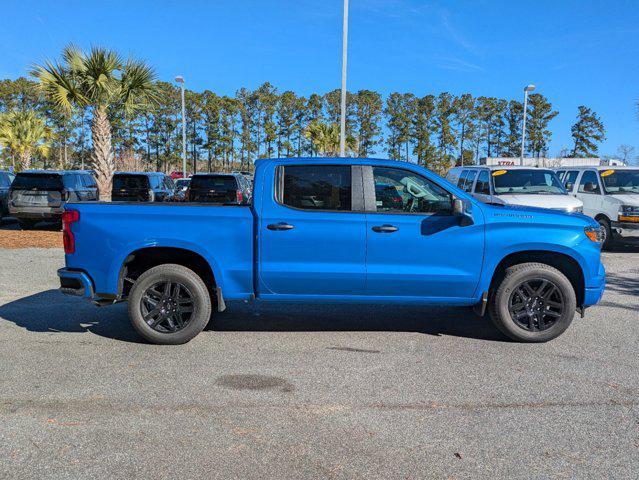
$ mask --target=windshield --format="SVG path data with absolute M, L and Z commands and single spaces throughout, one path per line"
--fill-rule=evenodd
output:
M 639 193 L 639 170 L 607 170 L 600 173 L 600 176 L 604 185 L 606 192 L 611 194 L 618 193 Z
M 549 170 L 529 169 L 518 169 L 514 170 L 496 170 L 492 172 L 492 176 L 495 194 L 566 194 L 565 190 L 554 172 Z

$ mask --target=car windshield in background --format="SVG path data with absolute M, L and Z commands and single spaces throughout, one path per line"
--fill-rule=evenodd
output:
M 607 193 L 639 193 L 639 170 L 607 170 L 599 173 Z
M 130 175 L 116 174 L 113 179 L 113 190 L 148 189 L 149 187 L 148 177 L 144 175 Z
M 564 194 L 566 193 L 555 173 L 549 170 L 527 169 L 515 169 L 511 170 L 496 170 L 492 172 L 492 176 L 494 187 L 495 194 Z
M 58 174 L 51 174 L 19 173 L 16 177 L 12 184 L 12 188 L 15 190 L 61 190 L 63 187 L 62 177 Z
M 214 176 L 196 176 L 192 177 L 190 185 L 191 190 L 201 189 L 220 190 L 218 191 L 229 190 L 235 190 L 238 188 L 236 179 L 232 176 L 221 176 L 218 175 Z
M 182 189 L 182 188 L 186 188 L 189 186 L 190 180 L 191 179 L 178 179 L 174 181 L 175 185 L 175 188 Z

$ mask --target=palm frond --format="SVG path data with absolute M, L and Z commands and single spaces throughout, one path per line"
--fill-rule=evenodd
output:
M 56 107 L 64 112 L 69 113 L 73 110 L 74 105 L 85 105 L 87 100 L 82 93 L 80 83 L 77 78 L 69 73 L 69 72 L 63 65 L 47 61 L 42 65 L 35 65 L 30 74 L 38 80 L 40 89 L 43 93 Z
M 144 62 L 130 59 L 128 59 L 123 69 L 121 79 L 121 92 L 120 90 L 121 101 L 127 114 L 144 108 L 159 103 L 159 94 L 156 82 L 156 74 L 154 70 Z

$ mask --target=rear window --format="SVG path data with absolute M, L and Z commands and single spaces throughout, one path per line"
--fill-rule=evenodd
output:
M 62 177 L 58 174 L 50 174 L 20 173 L 16 176 L 11 188 L 18 189 L 28 189 L 51 190 L 62 189 L 63 187 Z
M 221 176 L 217 175 L 215 176 L 192 176 L 190 186 L 191 190 L 203 189 L 224 190 L 235 190 L 238 188 L 236 179 L 232 176 Z
M 132 189 L 148 189 L 149 187 L 148 177 L 144 175 L 128 174 L 116 174 L 113 179 L 113 190 Z

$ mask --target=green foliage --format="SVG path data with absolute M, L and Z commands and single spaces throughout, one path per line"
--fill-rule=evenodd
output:
M 602 142 L 605 138 L 605 129 L 601 120 L 597 114 L 589 108 L 579 105 L 577 119 L 576 123 L 572 126 L 571 131 L 574 142 L 574 146 L 572 152 L 572 157 L 591 157 L 596 156 L 598 151 L 597 142 Z
M 534 157 L 539 157 L 547 152 L 552 134 L 548 126 L 550 121 L 559 113 L 553 110 L 550 102 L 542 94 L 530 94 L 528 103 L 526 131 L 527 151 Z
M 16 110 L 0 114 L 0 146 L 6 147 L 15 160 L 17 160 L 16 169 L 29 169 L 32 156 L 36 155 L 45 156 L 48 152 L 49 146 L 50 132 L 43 119 L 37 116 L 35 112 L 30 110 L 24 111 Z

